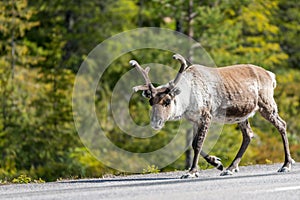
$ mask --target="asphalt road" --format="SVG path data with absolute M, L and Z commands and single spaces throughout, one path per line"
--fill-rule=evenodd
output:
M 184 172 L 180 171 L 167 173 L 140 175 L 95 179 L 90 179 L 72 180 L 47 183 L 43 184 L 5 185 L 0 186 L 0 199 L 28 199 L 32 200 L 55 199 L 61 199 L 65 200 L 72 199 L 102 199 L 109 200 L 113 199 L 132 200 L 151 200 L 166 199 L 170 200 L 183 199 L 195 199 L 199 200 L 204 199 L 231 199 L 268 199 L 275 200 L 300 199 L 300 163 L 296 163 L 293 167 L 292 171 L 288 173 L 276 173 L 281 164 L 248 166 L 246 167 L 240 167 L 240 172 L 231 176 L 219 177 L 220 172 L 215 169 L 205 170 L 201 171 L 201 177 L 192 179 L 179 179 Z

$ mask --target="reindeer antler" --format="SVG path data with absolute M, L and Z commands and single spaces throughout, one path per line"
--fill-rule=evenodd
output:
M 151 81 L 148 74 L 150 70 L 149 66 L 144 69 L 139 65 L 137 61 L 133 60 L 129 60 L 131 61 L 129 62 L 131 66 L 136 68 L 142 75 L 145 81 L 145 85 L 141 85 L 133 87 L 134 92 L 141 91 L 150 90 L 152 94 L 153 93 L 155 88 L 151 82 Z
M 174 56 L 173 54 L 173 58 L 177 60 L 181 63 L 181 67 L 174 80 L 169 83 L 169 86 L 157 87 L 156 89 L 152 84 L 148 74 L 150 70 L 149 66 L 144 69 L 140 66 L 138 62 L 134 60 L 132 60 L 129 62 L 131 66 L 136 68 L 142 75 L 145 81 L 145 85 L 141 85 L 133 87 L 134 92 L 141 91 L 147 91 L 147 90 L 151 92 L 151 96 L 153 97 L 158 93 L 164 92 L 168 92 L 175 88 L 178 83 L 182 77 L 182 73 L 189 67 L 187 64 L 187 62 L 184 57 L 179 54 L 175 54 Z
M 182 77 L 182 73 L 189 67 L 187 64 L 187 62 L 184 57 L 179 54 L 175 54 L 174 56 L 173 54 L 173 59 L 174 59 L 178 60 L 181 64 L 181 66 L 177 74 L 175 79 L 174 80 L 172 84 L 171 82 L 171 87 L 172 87 L 171 89 L 175 87 L 181 78 Z

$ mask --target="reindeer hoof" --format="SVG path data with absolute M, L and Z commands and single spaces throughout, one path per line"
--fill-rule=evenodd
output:
M 219 158 L 215 156 L 211 156 L 211 157 L 213 161 L 211 164 L 217 168 L 218 170 L 222 171 L 223 169 L 223 165 L 220 158 Z
M 230 170 L 231 169 L 227 169 L 220 174 L 220 176 L 234 175 L 232 174 L 239 172 L 239 168 L 237 167 L 234 168 Z
M 284 165 L 277 171 L 280 172 L 290 172 L 291 170 L 292 164 L 296 163 L 295 162 L 292 158 L 290 161 L 291 162 L 284 163 Z
M 200 173 L 198 172 L 188 172 L 188 173 L 183 175 L 182 177 L 181 175 L 181 179 L 183 179 L 196 178 L 200 177 Z
M 233 175 L 233 172 L 229 170 L 227 170 L 223 171 L 220 175 L 220 176 L 224 176 Z
M 290 172 L 290 167 L 283 167 L 279 169 L 278 172 L 284 172 L 282 173 L 289 172 Z
M 235 173 L 239 172 L 239 168 L 237 167 L 231 170 L 228 169 L 222 172 L 220 175 L 221 176 L 233 175 Z

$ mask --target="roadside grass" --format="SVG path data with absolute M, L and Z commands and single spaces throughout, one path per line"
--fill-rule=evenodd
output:
M 153 165 L 149 165 L 149 167 L 148 165 L 146 169 L 143 169 L 143 174 L 153 174 L 154 173 L 155 174 L 160 172 L 160 171 L 157 166 Z
M 0 179 L 0 185 L 13 184 L 22 184 L 35 183 L 42 184 L 40 183 L 45 183 L 45 180 L 41 179 L 42 178 L 37 179 L 33 179 L 25 174 L 22 174 L 18 176 L 19 177 L 14 178 L 11 180 L 4 179 Z

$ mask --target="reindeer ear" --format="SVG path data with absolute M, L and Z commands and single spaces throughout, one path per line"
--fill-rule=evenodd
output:
M 142 96 L 146 98 L 151 98 L 151 91 L 149 90 L 145 90 L 142 92 Z
M 181 92 L 181 90 L 177 87 L 173 88 L 169 93 L 169 94 L 171 97 L 175 97 L 175 96 L 180 94 Z

